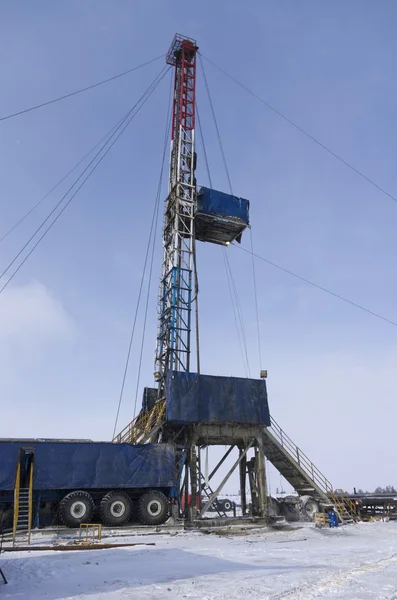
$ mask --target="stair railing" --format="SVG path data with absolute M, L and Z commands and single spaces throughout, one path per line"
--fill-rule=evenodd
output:
M 14 493 L 14 503 L 13 526 L 13 544 L 15 543 L 17 528 L 18 521 L 19 517 L 19 506 L 20 484 L 20 475 L 21 469 L 20 462 L 18 459 L 16 474 Z
M 131 443 L 133 444 L 142 443 L 145 437 L 150 436 L 150 432 L 163 420 L 165 413 L 165 401 L 163 400 L 157 402 L 150 412 L 146 413 L 141 413 L 136 416 L 113 440 L 114 443 Z
M 33 503 L 33 475 L 34 465 L 33 460 L 30 465 L 29 484 L 29 488 L 28 511 L 28 543 L 30 546 L 31 534 L 32 523 Z
M 291 439 L 281 428 L 275 420 L 271 416 L 271 426 L 269 429 L 271 434 L 275 437 L 277 441 L 310 478 L 323 493 L 327 495 L 331 493 L 333 489 L 332 484 L 307 456 Z
M 358 517 L 357 510 L 357 506 L 354 501 L 347 497 L 342 493 L 337 493 L 333 491 L 331 493 L 331 497 L 336 507 L 342 523 L 344 522 L 346 514 L 355 521 L 356 521 Z

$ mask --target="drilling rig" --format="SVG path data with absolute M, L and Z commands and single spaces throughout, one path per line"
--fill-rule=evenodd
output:
M 342 521 L 355 516 L 356 507 L 352 499 L 335 492 L 330 482 L 286 434 L 269 414 L 265 373 L 260 379 L 203 375 L 200 371 L 197 296 L 196 241 L 224 246 L 240 241 L 249 224 L 249 200 L 197 185 L 195 174 L 197 161 L 195 141 L 197 43 L 192 39 L 176 34 L 165 60 L 174 70 L 169 182 L 164 212 L 162 267 L 158 303 L 158 326 L 154 377 L 157 387 L 145 387 L 141 412 L 110 443 L 85 440 L 0 440 L 0 526 L 5 522 L 12 526 L 14 543 L 20 530 L 26 531 L 29 539 L 32 527 L 50 514 L 71 528 L 89 522 L 96 513 L 106 525 L 117 526 L 128 522 L 136 505 L 141 523 L 156 525 L 164 523 L 172 506 L 173 516 L 183 516 L 186 523 L 196 523 L 204 517 L 233 473 L 239 471 L 241 516 L 268 518 L 273 504 L 266 494 L 265 456 L 298 493 L 300 505 L 309 519 L 318 511 L 333 507 Z M 210 473 L 203 474 L 202 452 L 214 446 L 227 448 Z M 213 484 L 214 478 L 234 451 L 235 460 L 218 485 Z M 196 315 L 196 370 L 192 371 L 192 327 Z M 228 516 L 218 504 L 217 512 L 220 517 Z
M 203 519 L 214 504 L 220 517 L 226 517 L 226 510 L 215 501 L 234 471 L 239 471 L 241 516 L 267 518 L 274 508 L 274 502 L 266 496 L 265 457 L 277 469 L 298 493 L 300 508 L 309 519 L 318 511 L 333 507 L 341 521 L 355 517 L 356 505 L 352 499 L 334 491 L 330 482 L 286 434 L 269 414 L 265 372 L 260 379 L 204 375 L 200 370 L 197 297 L 196 242 L 226 246 L 240 241 L 249 224 L 249 200 L 197 185 L 195 174 L 197 161 L 195 141 L 197 43 L 192 39 L 176 34 L 165 60 L 174 70 L 169 182 L 164 211 L 163 254 L 158 303 L 158 325 L 154 379 L 157 387 L 145 387 L 141 411 L 110 443 L 85 440 L 0 440 L 0 524 L 6 522 L 12 526 L 14 543 L 21 529 L 27 532 L 29 541 L 34 522 L 37 526 L 51 514 L 71 528 L 90 521 L 98 513 L 102 522 L 114 527 L 128 522 L 136 505 L 139 520 L 145 524 L 158 525 L 165 522 L 171 510 L 175 517 L 184 517 L 186 523 L 194 524 Z M 224 454 L 210 472 L 203 473 L 202 453 L 212 447 L 225 447 Z M 192 370 L 192 327 L 196 315 L 196 370 Z M 219 485 L 213 483 L 222 466 L 224 475 Z M 229 470 L 225 470 L 227 458 L 231 459 L 235 459 Z M 285 512 L 293 511 L 293 503 L 285 503 Z
M 197 313 L 196 309 L 197 370 L 191 373 L 191 350 L 193 303 L 197 300 L 196 241 L 226 246 L 241 241 L 242 234 L 249 225 L 249 200 L 197 185 L 195 174 L 197 159 L 195 148 L 196 84 L 196 62 L 198 47 L 195 40 L 176 34 L 165 59 L 174 69 L 174 78 L 169 182 L 164 214 L 162 271 L 160 283 L 155 376 L 157 388 L 145 388 L 141 412 L 113 441 L 133 443 L 162 442 L 173 443 L 176 448 L 176 478 L 179 486 L 176 493 L 184 517 L 191 521 L 202 518 L 234 471 L 239 468 L 241 510 L 243 515 L 267 517 L 270 504 L 266 496 L 265 456 L 299 494 L 301 510 L 311 519 L 315 512 L 335 506 L 342 522 L 346 517 L 347 500 L 336 496 L 329 481 L 304 453 L 285 433 L 269 413 L 265 379 L 246 379 L 201 375 L 200 369 Z M 212 446 L 227 446 L 227 451 L 209 475 L 203 476 L 201 465 L 202 450 Z M 238 449 L 238 456 L 231 468 L 214 491 L 210 481 L 234 449 Z M 247 482 L 249 486 L 251 502 L 248 507 L 246 493 Z
M 203 187 L 197 188 L 195 173 L 197 158 L 195 146 L 196 86 L 196 63 L 198 47 L 194 39 L 176 35 L 165 59 L 174 69 L 169 185 L 165 203 L 163 237 L 163 258 L 159 297 L 159 314 L 155 378 L 158 388 L 144 388 L 143 411 L 114 441 L 135 443 L 158 442 L 172 442 L 176 448 L 176 472 L 179 485 L 178 498 L 184 497 L 185 516 L 192 520 L 204 514 L 213 503 L 220 489 L 212 490 L 208 477 L 204 477 L 201 467 L 201 450 L 210 446 L 228 446 L 227 451 L 214 469 L 214 475 L 234 449 L 238 448 L 238 457 L 223 483 L 239 466 L 243 514 L 247 508 L 245 494 L 247 474 L 250 484 L 254 515 L 266 516 L 266 493 L 262 428 L 270 423 L 265 380 L 246 379 L 201 375 L 197 343 L 197 371 L 191 373 L 191 349 L 193 302 L 197 298 L 196 241 L 226 246 L 235 241 L 240 241 L 243 232 L 249 225 L 249 200 Z M 254 454 L 249 461 L 246 455 L 251 448 Z

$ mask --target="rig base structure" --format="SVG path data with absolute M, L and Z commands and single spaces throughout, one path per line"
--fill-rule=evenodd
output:
M 163 429 L 163 439 L 171 441 L 177 446 L 177 462 L 176 467 L 179 474 L 180 488 L 179 493 L 180 507 L 180 514 L 188 524 L 208 517 L 207 512 L 214 503 L 233 473 L 238 470 L 240 483 L 241 515 L 268 518 L 267 503 L 264 448 L 263 443 L 263 427 L 255 425 L 201 424 L 180 428 L 165 422 Z M 228 448 L 209 474 L 205 476 L 203 472 L 203 450 L 216 446 L 222 446 Z M 237 458 L 218 484 L 213 486 L 214 477 L 235 448 L 239 451 Z M 228 516 L 219 505 L 215 511 L 220 518 Z M 248 505 L 246 490 L 249 483 L 251 501 Z

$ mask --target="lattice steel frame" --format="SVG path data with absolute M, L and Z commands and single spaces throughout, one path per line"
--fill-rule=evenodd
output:
M 167 63 L 175 66 L 175 73 L 170 160 L 169 190 L 165 205 L 163 236 L 163 261 L 159 297 L 159 319 L 156 355 L 156 377 L 159 388 L 159 398 L 164 397 L 165 378 L 168 370 L 189 371 L 190 361 L 191 314 L 193 279 L 194 221 L 196 195 L 194 138 L 195 118 L 196 66 L 196 53 L 198 49 L 194 40 L 176 35 L 167 55 Z

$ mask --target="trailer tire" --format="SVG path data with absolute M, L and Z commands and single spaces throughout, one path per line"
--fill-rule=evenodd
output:
M 90 494 L 84 491 L 75 491 L 66 495 L 59 504 L 59 517 L 61 522 L 69 528 L 79 527 L 80 523 L 89 523 L 93 516 L 95 507 L 94 502 Z
M 138 512 L 141 523 L 148 525 L 159 525 L 165 522 L 169 513 L 169 504 L 165 495 L 161 492 L 153 490 L 147 492 L 140 497 L 138 501 Z
M 310 521 L 314 521 L 314 515 L 320 511 L 319 503 L 311 496 L 302 496 L 301 499 L 302 504 L 303 514 L 306 519 Z
M 102 523 L 108 526 L 121 526 L 126 524 L 131 519 L 132 511 L 132 502 L 129 496 L 125 492 L 112 491 L 105 495 L 101 501 L 100 506 L 100 518 Z

